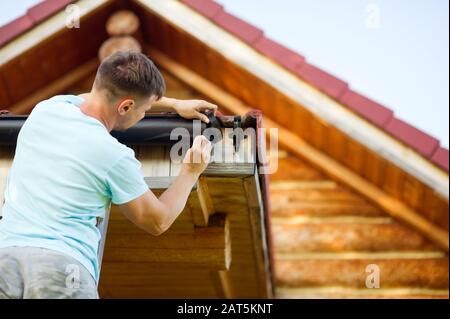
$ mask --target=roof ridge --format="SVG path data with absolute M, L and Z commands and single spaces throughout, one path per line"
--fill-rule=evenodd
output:
M 449 150 L 440 145 L 440 141 L 429 134 L 406 122 L 396 117 L 393 110 L 351 89 L 348 83 L 314 65 L 310 64 L 304 56 L 290 49 L 278 42 L 265 36 L 262 30 L 239 17 L 225 11 L 224 6 L 213 0 L 179 0 L 245 42 L 256 50 L 270 58 L 298 77 L 307 82 L 369 122 L 393 137 L 416 151 L 420 155 L 447 172 L 449 171 Z

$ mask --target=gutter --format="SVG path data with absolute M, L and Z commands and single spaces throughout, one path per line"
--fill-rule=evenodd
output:
M 157 114 L 148 114 L 140 121 L 132 127 L 127 130 L 122 132 L 112 130 L 111 135 L 118 139 L 119 142 L 126 144 L 174 145 L 181 139 L 188 139 L 192 142 L 194 136 L 205 133 L 205 129 L 212 128 L 222 129 L 225 128 L 240 128 L 244 129 L 250 127 L 256 128 L 255 120 L 250 116 L 216 116 L 211 113 L 206 113 L 210 121 L 209 123 L 185 119 L 176 114 L 168 113 L 161 113 Z M 17 142 L 18 135 L 23 125 L 27 119 L 29 115 L 16 115 L 4 111 L 0 111 L 0 145 L 15 145 Z M 182 129 L 175 135 L 175 139 L 171 137 L 172 130 L 177 129 Z

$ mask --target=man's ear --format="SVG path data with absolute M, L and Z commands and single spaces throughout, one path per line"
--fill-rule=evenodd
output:
M 134 100 L 129 98 L 124 98 L 126 99 L 122 99 L 117 105 L 117 109 L 119 114 L 121 115 L 125 115 L 129 110 L 135 106 L 135 102 Z

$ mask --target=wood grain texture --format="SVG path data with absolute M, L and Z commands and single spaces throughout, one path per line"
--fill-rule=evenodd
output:
M 411 287 L 422 288 L 444 289 L 448 287 L 448 259 L 444 258 L 438 259 L 401 259 L 379 260 L 375 259 L 365 260 L 309 260 L 287 261 L 277 261 L 276 274 L 276 282 L 279 287 L 307 287 L 330 286 L 338 286 L 360 288 L 365 288 L 366 276 L 367 278 L 366 267 L 370 264 L 375 264 L 379 266 L 380 272 L 380 288 L 387 288 Z

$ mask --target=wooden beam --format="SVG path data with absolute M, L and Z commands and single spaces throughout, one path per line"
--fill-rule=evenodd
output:
M 234 177 L 245 177 L 254 175 L 256 165 L 253 163 L 217 163 L 211 162 L 203 173 L 203 175 L 208 176 L 213 176 Z
M 420 231 L 431 240 L 448 252 L 449 246 L 449 237 L 448 232 L 433 224 L 421 215 L 407 206 L 399 200 L 389 195 L 348 168 L 324 153 L 316 149 L 299 137 L 267 117 L 264 117 L 264 124 L 267 129 L 274 128 L 278 129 L 279 144 L 294 154 L 306 160 L 323 171 L 330 176 L 350 187 L 370 200 L 392 216 L 407 223 L 416 229 Z M 157 63 L 184 82 L 228 110 L 233 113 L 243 115 L 252 109 L 246 105 L 241 101 L 210 82 L 154 49 L 149 49 L 150 54 Z
M 11 106 L 9 109 L 12 113 L 19 114 L 24 114 L 29 113 L 36 104 L 59 93 L 64 91 L 68 88 L 84 78 L 96 70 L 98 63 L 97 59 L 93 59 L 89 61 L 63 76 L 57 80 L 40 89 L 34 93 L 17 103 Z
M 228 271 L 212 271 L 211 274 L 211 278 L 215 287 L 217 293 L 217 297 L 221 299 L 229 299 L 233 298 L 234 294 L 233 293 L 232 281 L 231 279 Z
M 196 184 L 197 186 L 196 190 L 192 191 L 187 203 L 190 207 L 193 221 L 195 226 L 208 226 L 209 216 L 215 213 L 214 207 L 208 189 L 207 181 L 205 177 L 201 176 Z
M 197 245 L 186 246 L 184 242 L 171 243 L 169 248 L 162 244 L 158 247 L 150 243 L 153 238 L 151 235 L 141 237 L 139 242 L 132 242 L 121 244 L 115 240 L 107 241 L 103 260 L 104 262 L 155 263 L 176 265 L 183 266 L 193 266 L 204 269 L 215 270 L 225 270 L 229 269 L 231 262 L 231 244 L 229 232 L 229 224 L 225 214 L 216 214 L 210 218 L 209 226 L 205 227 L 196 227 L 192 235 L 191 240 L 196 240 Z M 213 236 L 215 242 L 221 244 L 213 247 L 207 242 L 203 246 L 202 241 L 197 239 L 203 236 L 208 242 Z M 110 238 L 119 236 L 114 231 L 114 223 L 111 223 Z M 165 240 L 171 240 L 170 236 Z
M 448 289 L 448 258 L 423 259 L 413 258 L 389 259 L 358 259 L 333 259 L 334 255 L 329 259 L 317 259 L 311 260 L 307 259 L 289 260 L 276 260 L 276 278 L 278 287 L 318 287 L 330 286 L 345 287 L 366 288 L 366 282 L 368 274 L 366 271 L 368 265 L 374 264 L 377 265 L 380 271 L 380 288 L 415 287 L 424 287 L 438 289 Z

